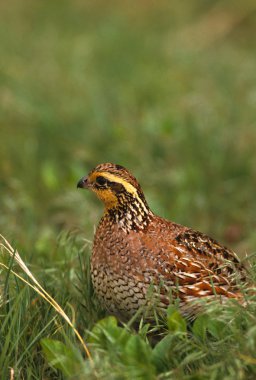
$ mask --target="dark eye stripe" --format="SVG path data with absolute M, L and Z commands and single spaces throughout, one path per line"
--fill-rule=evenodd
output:
M 125 192 L 125 188 L 124 187 L 121 183 L 115 182 L 111 182 L 109 181 L 108 183 L 112 190 L 117 193 L 122 193 L 120 192 L 124 193 Z
M 101 186 L 106 184 L 107 180 L 106 178 L 102 176 L 98 176 L 95 181 L 97 184 L 101 185 Z

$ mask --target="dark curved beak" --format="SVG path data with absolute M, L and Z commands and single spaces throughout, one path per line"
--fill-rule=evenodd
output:
M 77 188 L 87 188 L 85 189 L 89 188 L 90 185 L 87 177 L 82 177 L 77 184 Z

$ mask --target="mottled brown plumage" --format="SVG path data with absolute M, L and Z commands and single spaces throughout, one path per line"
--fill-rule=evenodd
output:
M 91 263 L 91 274 L 94 287 L 98 296 L 108 310 L 123 319 L 130 319 L 140 308 L 149 313 L 155 308 L 166 308 L 172 299 L 180 298 L 180 311 L 186 315 L 192 315 L 196 312 L 192 301 L 203 298 L 219 298 L 223 300 L 230 298 L 243 299 L 237 285 L 238 281 L 245 281 L 246 271 L 234 252 L 225 247 L 206 235 L 162 218 L 156 215 L 150 210 L 140 186 L 135 178 L 130 174 L 128 170 L 119 165 L 107 163 L 99 165 L 79 181 L 78 187 L 91 189 L 105 203 L 105 211 L 95 233 Z

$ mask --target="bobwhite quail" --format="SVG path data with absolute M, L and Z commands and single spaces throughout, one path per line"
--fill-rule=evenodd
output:
M 105 205 L 105 211 L 95 233 L 91 263 L 91 273 L 93 285 L 97 295 L 107 310 L 122 319 L 129 319 L 140 309 L 148 309 L 150 304 L 160 309 L 167 307 L 171 299 L 178 298 L 181 312 L 185 315 L 193 314 L 193 301 L 202 297 L 226 299 L 231 298 L 242 299 L 242 295 L 237 286 L 237 281 L 245 281 L 245 269 L 233 252 L 206 235 L 162 218 L 154 214 L 149 207 L 139 184 L 133 175 L 124 167 L 110 163 L 105 163 L 99 165 L 77 183 L 77 187 L 89 189 L 93 191 Z

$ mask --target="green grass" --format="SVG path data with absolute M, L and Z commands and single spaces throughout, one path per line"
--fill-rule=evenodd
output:
M 64 254 L 67 249 L 70 253 L 75 249 L 79 254 L 79 260 L 73 261 L 72 270 L 65 261 L 56 262 L 54 271 L 39 272 L 41 282 L 44 286 L 64 308 L 82 335 L 91 355 L 91 360 L 89 360 L 71 328 L 48 304 L 31 289 L 22 285 L 15 277 L 2 273 L 6 280 L 3 291 L 4 301 L 1 308 L 0 348 L 1 352 L 0 358 L 1 378 L 7 378 L 12 367 L 17 378 L 24 379 L 131 379 L 247 379 L 254 379 L 256 372 L 256 359 L 255 355 L 256 343 L 256 300 L 255 295 L 244 293 L 248 303 L 245 308 L 231 299 L 225 306 L 216 301 L 209 304 L 193 323 L 186 321 L 175 306 L 170 307 L 163 321 L 157 321 L 152 326 L 142 321 L 139 328 L 135 330 L 130 323 L 121 326 L 113 316 L 106 316 L 94 296 L 90 280 L 88 255 L 85 255 L 84 242 L 79 235 L 75 237 L 67 236 L 61 238 L 59 248 Z M 255 281 L 256 272 L 255 265 L 251 269 L 251 280 Z
M 95 368 L 90 368 L 70 328 L 36 293 L 2 269 L 0 275 L 2 293 L 6 299 L 0 310 L 0 377 L 8 378 L 10 368 L 14 368 L 16 377 L 23 379 L 61 379 L 66 370 L 59 365 L 54 369 L 42 351 L 41 340 L 47 338 L 62 342 L 66 347 L 54 345 L 55 351 L 69 349 L 66 358 L 72 357 L 81 378 L 106 378 L 106 372 L 113 379 L 138 378 L 241 379 L 255 378 L 255 300 L 246 312 L 232 304 L 216 316 L 217 332 L 213 332 L 215 317 L 204 321 L 201 334 L 192 330 L 170 332 L 162 343 L 161 364 L 156 358 L 155 349 L 148 344 L 143 330 L 138 334 L 123 328 L 124 342 L 118 340 L 120 326 L 115 326 L 112 320 L 105 322 L 102 336 L 94 341 L 90 333 L 94 325 L 105 316 L 94 297 L 88 274 L 90 248 L 84 239 L 92 241 L 94 228 L 100 217 L 103 208 L 93 196 L 76 190 L 76 181 L 98 163 L 112 161 L 128 167 L 139 178 L 152 209 L 163 216 L 206 232 L 232 248 L 241 256 L 254 254 L 256 245 L 255 224 L 256 205 L 255 201 L 256 81 L 254 44 L 256 9 L 254 2 L 193 0 L 189 2 L 132 2 L 66 0 L 59 3 L 48 0 L 41 2 L 12 0 L 0 4 L 1 75 L 0 144 L 1 198 L 0 231 L 19 251 L 32 272 L 74 320 L 79 330 L 91 345 Z M 220 329 L 223 320 L 227 327 Z

